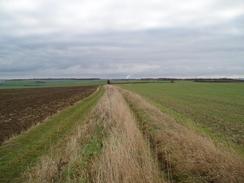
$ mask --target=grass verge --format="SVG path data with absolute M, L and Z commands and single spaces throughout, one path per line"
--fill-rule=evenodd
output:
M 83 123 L 76 126 L 75 130 L 68 136 L 64 140 L 62 144 L 54 145 L 50 151 L 39 159 L 42 159 L 33 167 L 25 172 L 24 175 L 25 182 L 33 183 L 52 182 L 87 182 L 89 178 L 89 171 L 90 163 L 94 157 L 98 155 L 102 148 L 102 143 L 106 133 L 103 123 L 104 123 L 103 118 L 100 118 L 102 102 L 100 100 L 97 105 L 87 116 Z

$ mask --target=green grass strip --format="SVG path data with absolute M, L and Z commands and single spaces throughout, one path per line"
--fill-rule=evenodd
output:
M 32 129 L 16 137 L 0 147 L 0 182 L 19 182 L 22 174 L 26 169 L 35 164 L 38 160 L 38 158 L 48 152 L 53 145 L 63 140 L 65 136 L 69 135 L 78 122 L 80 123 L 102 95 L 104 90 L 101 89 L 95 93 L 84 99 L 80 102 L 53 116 L 45 122 L 38 125 Z
M 68 168 L 64 171 L 62 178 L 62 179 L 58 181 L 63 183 L 68 182 L 73 182 L 86 183 L 91 182 L 92 177 L 90 177 L 88 172 L 91 171 L 92 167 L 92 162 L 95 157 L 98 157 L 102 150 L 103 146 L 104 139 L 106 136 L 106 131 L 101 125 L 97 124 L 94 133 L 92 133 L 90 138 L 87 143 L 83 147 L 82 145 L 78 156 L 76 160 L 70 164 Z

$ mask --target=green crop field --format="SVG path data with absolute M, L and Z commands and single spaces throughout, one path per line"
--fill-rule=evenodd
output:
M 133 84 L 123 84 L 122 87 L 135 92 L 145 97 L 159 107 L 162 111 L 167 113 L 174 117 L 178 122 L 190 127 L 194 128 L 200 131 L 221 143 L 229 145 L 237 150 L 242 154 L 244 149 L 244 83 L 203 83 L 179 81 L 174 83 L 155 83 Z
M 49 80 L 47 79 L 43 80 L 39 79 L 41 80 L 0 80 L 0 89 L 4 89 L 21 88 L 32 88 L 51 87 L 59 87 L 76 86 L 80 86 L 97 85 L 104 84 L 105 82 L 105 80 L 87 80 L 69 79 L 62 79 L 54 80 L 56 79 Z

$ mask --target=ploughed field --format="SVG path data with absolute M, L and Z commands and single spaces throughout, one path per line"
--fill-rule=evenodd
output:
M 243 154 L 244 152 L 244 83 L 207 83 L 187 82 L 180 81 L 173 83 L 158 83 L 136 84 L 125 84 L 120 86 L 135 92 L 145 97 L 159 107 L 161 111 L 165 112 L 175 118 L 179 122 L 191 128 L 196 128 L 201 132 L 208 135 L 214 139 L 221 142 L 234 147 Z
M 42 121 L 49 116 L 66 107 L 73 104 L 78 101 L 85 97 L 86 97 L 96 90 L 96 86 L 84 86 L 80 87 L 65 87 L 55 88 L 15 89 L 4 89 L 0 90 L 0 145 L 5 140 L 14 135 L 26 130 L 35 124 Z

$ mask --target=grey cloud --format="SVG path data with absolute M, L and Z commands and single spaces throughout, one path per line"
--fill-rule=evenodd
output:
M 55 24 L 55 18 L 50 9 L 45 9 L 43 3 L 42 7 L 43 11 L 32 11 L 32 9 L 18 12 L 19 19 L 9 11 L 4 11 L 0 12 L 0 21 L 4 23 L 0 27 L 0 78 L 29 77 L 105 77 L 116 78 L 121 77 L 125 78 L 128 74 L 132 77 L 172 77 L 227 76 L 244 77 L 244 23 L 244 15 L 232 16 L 224 21 L 217 21 L 213 24 L 207 24 L 190 25 L 189 23 L 172 26 L 160 26 L 152 28 L 144 27 L 137 29 L 124 29 L 118 30 L 108 29 L 101 31 L 80 31 L 80 27 L 67 29 Z M 234 15 L 236 6 L 243 6 L 243 2 L 239 1 L 235 3 L 227 1 L 216 1 L 212 6 L 218 9 L 225 9 L 233 6 Z M 30 20 L 21 20 L 21 17 L 29 17 Z M 31 18 L 38 18 L 35 25 L 35 20 L 31 23 Z M 39 27 L 40 25 L 40 30 L 33 34 Z M 20 35 L 19 32 L 26 32 Z M 49 15 L 51 20 L 48 20 Z

